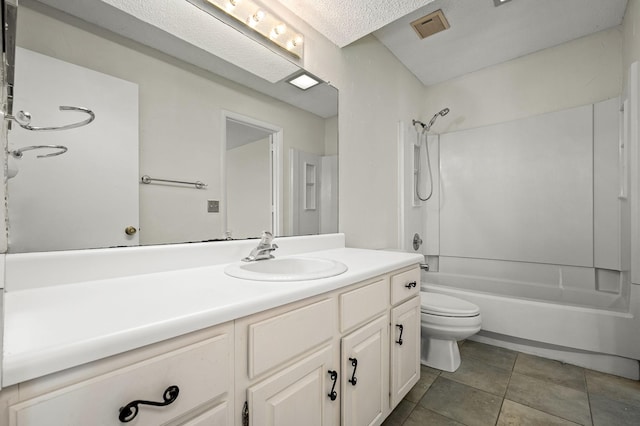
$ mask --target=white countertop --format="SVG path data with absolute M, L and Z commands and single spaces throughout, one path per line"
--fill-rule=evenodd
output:
M 233 278 L 224 274 L 224 264 L 212 266 L 137 275 L 9 292 L 5 294 L 4 355 L 3 360 L 2 383 L 4 387 L 198 330 L 343 287 L 382 274 L 423 261 L 423 255 L 397 252 L 342 248 L 305 253 L 303 257 L 318 257 L 340 261 L 348 266 L 348 271 L 338 276 L 316 280 L 280 283 L 251 281 Z

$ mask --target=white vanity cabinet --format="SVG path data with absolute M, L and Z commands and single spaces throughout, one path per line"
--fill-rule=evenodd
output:
M 344 292 L 339 296 L 341 317 L 341 331 L 346 334 L 341 340 L 342 400 L 342 409 L 341 418 L 343 426 L 374 425 L 382 423 L 389 410 L 389 319 L 388 315 L 389 305 L 389 276 L 385 275 L 365 283 L 352 290 Z
M 395 407 L 417 382 L 420 377 L 420 339 L 421 335 L 420 320 L 420 300 L 419 291 L 420 269 L 412 268 L 391 276 L 391 303 L 395 306 L 391 308 L 390 359 L 390 382 L 391 410 Z
M 51 426 L 122 425 L 129 422 L 138 426 L 156 426 L 163 424 L 198 426 L 232 426 L 233 353 L 233 327 L 231 323 L 199 333 L 198 340 L 175 349 L 175 341 L 170 344 L 163 343 L 105 360 L 78 367 L 72 370 L 19 385 L 20 400 L 8 406 L 8 426 Z M 109 370 L 114 364 L 121 367 L 93 376 L 91 371 Z M 150 352 L 157 354 L 145 359 Z M 163 404 L 158 406 L 146 402 Z
M 305 300 L 240 319 L 235 321 L 236 385 L 236 425 L 246 426 L 279 425 L 330 425 L 357 426 L 380 425 L 395 406 L 419 379 L 419 295 L 419 268 L 412 267 L 349 286 L 322 296 Z M 391 327 L 397 323 L 403 323 L 403 344 L 395 348 L 392 339 L 400 339 Z
M 276 425 L 280 426 L 309 425 L 337 425 L 340 405 L 337 385 L 339 365 L 338 356 L 336 298 L 332 295 L 325 295 L 235 320 L 236 340 L 235 350 L 237 363 L 236 378 L 236 425 Z M 335 397 L 331 397 L 332 391 L 336 392 Z
M 380 425 L 419 378 L 419 270 L 416 265 L 221 324 L 11 386 L 0 391 L 0 426 L 49 426 L 124 425 L 120 417 L 127 405 L 136 406 L 124 419 L 138 426 L 251 426 L 275 425 L 359 426 Z M 398 325 L 402 325 L 402 346 L 396 343 L 400 338 Z M 177 398 L 171 386 L 178 386 Z

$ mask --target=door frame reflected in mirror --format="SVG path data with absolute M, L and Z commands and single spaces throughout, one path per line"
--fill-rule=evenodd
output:
M 283 166 L 283 128 L 274 124 L 241 114 L 223 109 L 221 113 L 221 123 L 225 124 L 220 126 L 222 146 L 220 159 L 222 188 L 222 199 L 221 216 L 222 234 L 234 240 L 233 230 L 229 230 L 228 211 L 228 167 L 227 160 L 228 140 L 227 127 L 230 122 L 254 128 L 270 134 L 270 157 L 269 161 L 271 196 L 271 229 L 262 230 L 271 232 L 276 236 L 282 236 L 284 227 L 282 222 L 283 202 L 283 180 L 282 175 L 284 171 Z M 240 238 L 247 238 L 245 235 Z

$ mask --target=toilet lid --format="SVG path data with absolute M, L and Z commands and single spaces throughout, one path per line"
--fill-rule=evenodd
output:
M 425 292 L 421 292 L 421 312 L 435 315 L 457 317 L 470 317 L 478 315 L 480 312 L 478 306 L 470 302 L 446 295 L 437 293 Z

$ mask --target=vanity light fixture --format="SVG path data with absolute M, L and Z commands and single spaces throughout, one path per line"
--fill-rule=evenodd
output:
M 315 86 L 320 83 L 320 81 L 304 72 L 286 81 L 287 82 L 303 90 L 306 90 L 310 88 Z
M 510 0 L 494 0 L 494 6 L 497 7 L 502 5 L 506 3 L 512 1 Z
M 302 34 L 294 29 L 279 17 L 266 8 L 256 0 L 202 0 L 202 2 L 214 6 L 226 15 L 231 17 L 236 21 L 258 34 L 264 39 L 287 51 L 295 57 L 301 59 L 303 56 L 303 50 L 304 38 Z

